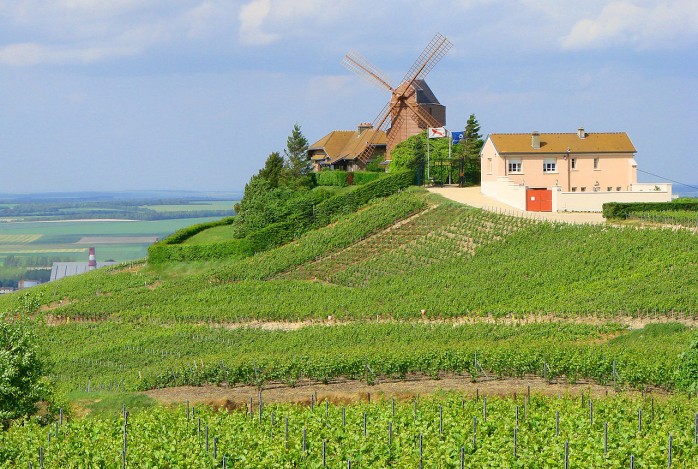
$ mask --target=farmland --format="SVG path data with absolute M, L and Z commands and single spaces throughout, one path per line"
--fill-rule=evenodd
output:
M 0 456 L 11 465 L 36 464 L 40 447 L 45 461 L 64 466 L 84 457 L 75 450 L 87 433 L 101 435 L 89 458 L 111 465 L 138 460 L 154 465 L 185 464 L 195 468 L 226 464 L 240 468 L 263 465 L 322 467 L 322 444 L 329 465 L 353 463 L 355 467 L 419 466 L 454 467 L 478 465 L 562 467 L 567 443 L 569 461 L 576 466 L 628 467 L 631 454 L 640 468 L 666 463 L 669 434 L 676 467 L 692 467 L 698 459 L 694 438 L 695 405 L 684 397 L 697 391 L 693 364 L 698 353 L 693 326 L 698 318 L 698 235 L 691 230 L 557 224 L 507 216 L 456 204 L 416 187 L 372 200 L 355 212 L 337 214 L 323 226 L 297 234 L 293 241 L 246 257 L 153 263 L 108 268 L 0 298 L 0 311 L 36 317 L 38 340 L 52 364 L 51 377 L 63 395 L 112 399 L 146 390 L 190 385 L 253 386 L 265 396 L 265 389 L 353 380 L 369 385 L 412 377 L 451 378 L 482 383 L 483 396 L 491 380 L 535 376 L 550 382 L 593 382 L 617 391 L 619 396 L 594 399 L 594 421 L 589 420 L 590 404 L 565 396 L 491 397 L 485 423 L 482 398 L 452 394 L 426 398 L 402 397 L 393 413 L 390 400 L 362 404 L 297 406 L 270 402 L 249 412 L 218 413 L 201 406 L 187 418 L 186 410 L 156 407 L 145 414 L 135 410 L 126 427 L 128 449 L 123 454 L 123 417 L 116 408 L 87 419 L 71 417 L 47 443 L 46 430 L 29 422 L 1 435 L 8 450 Z M 185 243 L 206 247 L 234 236 L 226 225 L 193 235 Z M 624 391 L 660 392 L 661 398 L 631 396 Z M 638 429 L 638 408 L 646 414 L 644 431 Z M 477 445 L 473 445 L 473 416 L 478 419 Z M 158 430 L 159 439 L 144 437 L 147 428 Z M 289 416 L 288 450 L 282 421 Z M 603 447 L 604 423 L 608 423 L 608 448 Z M 140 236 L 125 223 L 122 235 Z M 386 432 L 392 421 L 394 434 L 389 445 Z M 211 436 L 206 450 L 205 427 Z M 306 452 L 301 441 L 306 430 Z
M 139 201 L 107 202 L 76 202 L 48 201 L 5 204 L 8 209 L 14 210 L 15 215 L 0 219 L 0 282 L 14 286 L 20 277 L 31 278 L 43 270 L 45 276 L 53 261 L 82 261 L 86 259 L 88 246 L 98 246 L 98 260 L 126 261 L 146 257 L 147 247 L 156 240 L 193 223 L 210 221 L 231 213 L 234 201 L 228 200 L 206 201 L 192 201 L 176 199 L 167 203 L 153 201 L 153 205 L 139 205 Z M 154 220 L 143 219 L 141 210 L 159 214 Z M 190 218 L 200 213 L 207 217 Z M 133 220 L 128 219 L 129 214 L 133 215 Z

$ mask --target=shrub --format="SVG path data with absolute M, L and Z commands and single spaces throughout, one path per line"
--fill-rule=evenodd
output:
M 671 202 L 638 202 L 630 203 L 612 202 L 603 204 L 603 216 L 607 219 L 626 219 L 634 213 L 641 212 L 687 211 L 698 211 L 698 201 L 694 202 L 679 202 L 673 201 Z

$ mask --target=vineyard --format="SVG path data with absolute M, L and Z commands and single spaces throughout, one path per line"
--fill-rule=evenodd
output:
M 50 377 L 61 395 L 111 399 L 153 389 L 188 385 L 253 386 L 263 394 L 267 388 L 357 381 L 370 385 L 409 378 L 454 379 L 483 384 L 510 377 L 538 377 L 550 383 L 595 383 L 619 391 L 620 397 L 574 399 L 568 396 L 494 397 L 454 395 L 344 405 L 313 401 L 312 407 L 253 402 L 249 408 L 220 413 L 201 405 L 195 409 L 155 407 L 145 412 L 78 418 L 66 411 L 65 418 L 42 427 L 35 419 L 15 424 L 0 434 L 0 467 L 132 466 L 137 467 L 631 467 L 677 466 L 697 466 L 695 394 L 698 389 L 698 342 L 692 326 L 698 321 L 698 237 L 695 230 L 559 224 L 495 214 L 444 200 L 419 188 L 407 188 L 389 196 L 358 199 L 349 214 L 331 196 L 323 209 L 320 228 L 294 233 L 291 242 L 251 255 L 217 258 L 209 240 L 223 240 L 231 231 L 231 220 L 181 231 L 192 244 L 173 244 L 212 254 L 188 262 L 135 262 L 99 270 L 0 297 L 0 312 L 37 318 L 38 342 L 51 367 Z M 624 390 L 639 390 L 644 397 L 630 397 Z
M 361 404 L 343 405 L 311 400 L 310 406 L 265 404 L 263 392 L 245 408 L 228 412 L 215 412 L 208 408 L 186 405 L 131 413 L 127 408 L 109 418 L 63 419 L 48 427 L 26 422 L 0 434 L 0 463 L 5 467 L 207 467 L 342 467 L 365 468 L 390 467 L 611 467 L 696 467 L 698 463 L 698 416 L 692 403 L 683 398 L 573 397 L 546 397 L 524 394 L 508 397 L 450 394 L 405 400 L 387 399 Z

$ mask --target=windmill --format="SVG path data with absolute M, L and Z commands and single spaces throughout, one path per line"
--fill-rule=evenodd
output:
M 373 129 L 386 131 L 387 139 L 386 158 L 390 160 L 390 152 L 397 144 L 429 127 L 441 127 L 445 125 L 445 108 L 439 104 L 424 80 L 427 75 L 451 48 L 452 44 L 442 35 L 437 33 L 423 51 L 396 87 L 391 86 L 385 75 L 358 52 L 352 51 L 347 54 L 342 61 L 342 65 L 370 82 L 391 92 L 391 98 L 372 123 Z M 374 132 L 365 149 L 357 158 L 364 164 L 370 160 L 374 150 L 373 140 L 377 138 L 378 132 Z

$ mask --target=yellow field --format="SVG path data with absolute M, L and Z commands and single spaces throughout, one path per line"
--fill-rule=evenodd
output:
M 0 244 L 22 244 L 34 242 L 42 237 L 42 234 L 0 234 Z
M 25 249 L 22 247 L 19 248 L 11 246 L 3 248 L 3 253 L 20 254 L 49 253 L 72 253 L 87 252 L 88 250 L 87 248 L 65 249 L 67 248 L 45 249 Z

